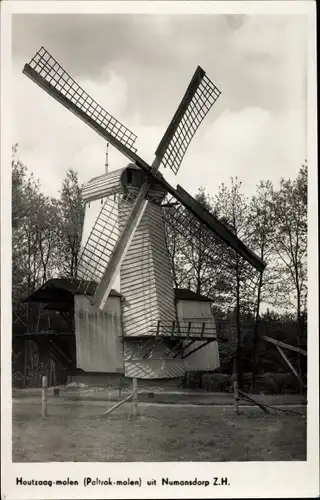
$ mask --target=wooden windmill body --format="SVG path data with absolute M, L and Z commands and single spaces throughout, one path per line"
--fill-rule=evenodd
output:
M 155 158 L 151 165 L 138 156 L 135 146 L 136 136 L 92 99 L 43 47 L 24 68 L 24 73 L 38 85 L 88 125 L 132 162 L 127 167 L 91 180 L 84 188 L 83 195 L 87 203 L 85 224 L 78 270 L 78 293 L 74 293 L 74 318 L 78 367 L 85 371 L 104 372 L 124 371 L 127 376 L 146 378 L 168 378 L 183 374 L 187 370 L 212 370 L 219 366 L 215 326 L 208 299 L 191 293 L 187 294 L 172 290 L 170 263 L 164 235 L 164 220 L 187 240 L 193 239 L 200 232 L 206 235 L 206 252 L 208 260 L 215 261 L 214 254 L 226 249 L 225 263 L 234 262 L 249 274 L 252 269 L 261 273 L 266 265 L 215 216 L 207 211 L 188 193 L 180 186 L 172 187 L 158 170 L 161 166 L 168 167 L 176 174 L 192 139 L 203 119 L 220 96 L 220 92 L 201 68 L 197 68 L 175 113 L 155 152 Z M 168 194 L 178 207 L 164 217 L 161 202 Z M 96 212 L 92 222 L 89 213 L 94 204 Z
M 154 183 L 148 192 L 149 202 L 135 233 L 121 267 L 115 288 L 121 295 L 121 309 L 117 308 L 117 299 L 110 297 L 106 304 L 109 308 L 113 302 L 116 312 L 121 313 L 121 325 L 118 329 L 122 338 L 122 355 L 119 354 L 119 371 L 121 367 L 121 358 L 123 358 L 123 368 L 126 376 L 141 378 L 175 378 L 191 370 L 213 370 L 219 367 L 219 358 L 214 319 L 210 310 L 210 302 L 198 297 L 186 301 L 182 296 L 176 297 L 173 289 L 171 263 L 165 239 L 165 223 L 161 204 L 167 193 L 160 184 Z M 108 232 L 117 234 L 122 228 L 131 210 L 134 199 L 143 181 L 140 170 L 130 163 L 126 168 L 105 174 L 88 182 L 83 189 L 83 197 L 86 203 L 86 212 L 82 246 L 87 257 L 93 263 L 98 261 L 96 253 L 97 242 L 108 236 Z M 194 347 L 205 344 L 201 353 L 188 356 L 184 359 L 177 355 L 177 342 L 171 339 L 176 329 L 187 325 L 190 334 L 197 334 L 200 341 L 195 341 Z M 84 359 L 80 367 L 90 371 L 109 371 L 113 368 L 108 361 L 99 367 L 85 358 L 90 346 L 84 341 L 80 331 L 83 327 L 78 321 L 76 331 L 80 337 L 78 358 Z M 110 220 L 110 216 L 104 219 L 106 209 L 110 207 L 110 199 L 118 204 L 114 212 L 115 219 L 107 227 L 103 227 L 103 220 Z M 158 336 L 165 331 L 169 339 L 163 343 L 163 335 Z M 113 341 L 110 347 L 117 352 L 117 342 Z M 82 304 L 88 308 L 89 304 L 82 300 Z M 200 328 L 205 339 L 200 340 L 201 333 Z M 105 315 L 96 310 L 99 316 Z M 208 336 L 212 341 L 208 345 Z M 95 279 L 99 279 L 98 271 Z M 104 336 L 102 329 L 99 333 Z

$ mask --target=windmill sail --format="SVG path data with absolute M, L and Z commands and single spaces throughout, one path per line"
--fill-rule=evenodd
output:
M 176 189 L 174 188 L 162 178 L 159 177 L 158 181 L 165 187 L 174 200 L 179 202 L 183 206 L 192 214 L 206 227 L 215 235 L 219 237 L 230 249 L 232 249 L 247 262 L 259 272 L 263 272 L 267 264 L 262 259 L 249 249 L 247 245 L 239 238 L 221 221 L 213 214 L 209 212 L 194 198 L 186 191 L 182 187 L 178 185 Z
M 76 334 L 78 367 L 90 371 L 117 370 L 122 361 L 126 376 L 149 378 L 166 378 L 185 374 L 185 359 L 189 358 L 191 369 L 214 369 L 219 366 L 216 329 L 209 301 L 205 307 L 185 305 L 184 299 L 199 303 L 199 294 L 193 294 L 193 298 L 179 297 L 173 289 L 168 242 L 165 236 L 165 228 L 172 228 L 182 241 L 179 252 L 185 252 L 186 248 L 197 251 L 199 236 L 209 267 L 230 285 L 222 270 L 225 265 L 231 273 L 241 270 L 241 278 L 246 286 L 256 271 L 262 272 L 265 265 L 229 228 L 202 207 L 196 200 L 180 187 L 173 188 L 157 170 L 162 165 L 177 173 L 192 139 L 206 115 L 220 96 L 220 91 L 208 78 L 202 68 L 198 67 L 176 112 L 155 153 L 155 158 L 151 166 L 137 155 L 135 147 L 136 136 L 92 99 L 57 62 L 43 47 L 24 68 L 23 72 L 44 90 L 77 116 L 134 163 L 121 170 L 107 173 L 92 180 L 83 191 L 86 207 L 87 220 L 78 269 L 80 284 L 75 298 Z M 209 360 L 206 366 L 191 362 L 199 350 L 203 351 L 211 343 L 213 351 L 206 350 Z M 120 275 L 121 303 L 118 293 L 116 309 L 112 297 L 107 301 L 111 287 Z M 177 209 L 166 211 L 162 205 L 165 197 L 171 195 Z M 106 365 L 106 352 L 113 354 Z M 83 288 L 90 282 L 91 290 Z M 90 200 L 94 206 L 90 208 Z
M 174 116 L 156 151 L 154 160 L 150 171 L 152 175 L 156 174 L 161 164 L 169 166 L 176 173 L 180 166 L 185 153 L 193 136 L 207 113 L 219 96 L 220 92 L 206 76 L 202 68 L 198 67 Z M 130 243 L 147 207 L 146 197 L 150 187 L 150 180 L 146 179 L 142 186 L 135 202 L 132 207 L 132 212 L 129 217 L 107 266 L 103 277 L 97 289 L 92 302 L 99 307 L 103 307 L 110 291 L 114 280 L 124 259 Z M 137 165 L 141 166 L 138 161 Z
M 135 144 L 136 136 L 92 99 L 58 63 L 46 50 L 42 47 L 24 68 L 23 72 L 43 89 L 80 118 L 145 172 L 148 174 L 140 185 L 140 191 L 135 194 L 131 211 L 128 215 L 126 224 L 116 229 L 114 222 L 116 202 L 108 198 L 102 208 L 81 255 L 79 269 L 79 274 L 83 279 L 94 278 L 98 285 L 92 302 L 99 307 L 103 307 L 114 280 L 119 271 L 135 232 L 148 205 L 147 196 L 153 181 L 158 182 L 162 188 L 176 198 L 202 224 L 218 237 L 253 267 L 261 272 L 266 265 L 245 246 L 228 228 L 212 215 L 203 210 L 191 196 L 180 187 L 176 189 L 169 185 L 158 172 L 160 165 L 167 166 L 177 173 L 189 145 L 200 124 L 221 93 L 206 75 L 202 68 L 197 68 L 181 102 L 155 153 L 155 159 L 151 166 L 136 154 Z M 101 178 L 96 181 L 94 188 L 106 193 L 105 178 Z M 108 178 L 107 182 L 118 183 L 118 177 L 116 173 L 114 179 Z
M 184 263 L 184 269 L 186 276 L 194 276 L 194 255 L 200 254 L 203 265 L 202 273 L 208 270 L 212 273 L 210 279 L 212 283 L 213 278 L 222 284 L 222 280 L 227 279 L 230 284 L 236 273 L 242 283 L 245 283 L 246 287 L 254 289 L 260 276 L 260 270 L 256 268 L 230 246 L 226 245 L 225 241 L 215 232 L 201 221 L 187 208 L 182 203 L 177 203 L 175 197 L 170 197 L 163 206 L 169 252 L 177 258 L 183 259 Z M 206 277 L 202 276 L 203 281 L 206 282 Z
M 189 145 L 199 126 L 209 111 L 220 95 L 220 91 L 206 75 L 202 68 L 198 66 L 182 100 L 157 149 L 155 155 L 159 158 L 161 158 L 161 162 L 164 167 L 169 167 L 176 175 Z
M 143 160 L 136 155 L 136 149 L 134 146 L 137 136 L 109 113 L 85 92 L 81 86 L 77 83 L 42 46 L 29 63 L 24 66 L 23 73 L 25 74 L 50 95 L 60 102 L 63 106 L 70 110 L 106 140 L 123 153 L 126 157 L 135 162 L 138 161 L 145 166 Z

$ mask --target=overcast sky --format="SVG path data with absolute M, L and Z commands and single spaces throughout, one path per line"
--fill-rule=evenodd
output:
M 19 157 L 40 180 L 46 195 L 57 195 L 66 170 L 71 167 L 78 171 L 81 183 L 104 172 L 105 143 L 98 135 L 21 73 L 24 66 L 43 45 L 95 100 L 138 135 L 138 154 L 148 161 L 152 162 L 155 149 L 174 113 L 197 65 L 201 65 L 222 93 L 195 136 L 177 177 L 162 169 L 167 180 L 180 184 L 194 194 L 201 185 L 214 195 L 220 182 L 228 183 L 231 176 L 237 176 L 243 181 L 246 194 L 253 193 L 256 184 L 262 179 L 271 179 L 276 183 L 282 177 L 294 177 L 306 156 L 306 20 L 304 16 L 230 15 L 64 15 L 13 15 L 12 22 L 13 92 L 13 141 L 19 143 Z M 110 170 L 124 166 L 128 161 L 113 148 L 109 148 Z

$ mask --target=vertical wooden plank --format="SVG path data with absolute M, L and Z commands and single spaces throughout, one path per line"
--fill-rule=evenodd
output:
M 133 378 L 132 380 L 133 384 L 133 388 L 132 407 L 132 412 L 133 416 L 136 416 L 138 411 L 138 391 L 137 393 L 138 383 L 137 378 Z
M 160 330 L 160 320 L 158 320 L 157 325 L 156 337 L 157 335 L 158 337 Z
M 175 327 L 175 323 L 177 322 L 173 321 L 172 324 L 172 331 L 171 336 L 172 340 L 174 337 Z
M 42 379 L 42 416 L 43 418 L 47 417 L 47 389 L 48 385 L 47 376 L 43 376 Z
M 187 338 L 189 338 L 190 333 L 191 329 L 191 321 L 189 321 L 188 326 Z
M 119 396 L 121 396 L 122 390 L 122 374 L 120 374 L 119 383 Z
M 205 322 L 202 323 L 201 336 L 201 340 L 203 338 L 205 326 Z

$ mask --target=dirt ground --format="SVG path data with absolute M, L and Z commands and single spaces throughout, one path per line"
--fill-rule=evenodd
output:
M 295 409 L 296 414 L 272 411 L 268 416 L 255 407 L 242 408 L 238 417 L 232 407 L 218 407 L 140 404 L 138 417 L 131 417 L 131 404 L 124 404 L 107 417 L 97 418 L 114 403 L 103 401 L 48 401 L 48 417 L 44 420 L 41 416 L 41 407 L 38 397 L 33 400 L 26 400 L 13 402 L 13 462 L 77 461 L 81 462 L 138 461 L 222 461 L 279 461 L 306 460 L 306 409 Z

